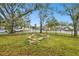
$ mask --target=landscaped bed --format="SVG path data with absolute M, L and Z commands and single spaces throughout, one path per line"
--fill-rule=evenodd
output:
M 27 55 L 25 56 L 29 55 L 33 55 L 37 56 L 35 55 L 41 56 L 39 55 L 43 56 L 46 55 L 44 56 L 59 55 L 57 56 L 64 55 L 62 56 L 67 55 L 67 56 L 70 55 L 68 56 L 74 55 L 78 55 L 79 57 L 79 37 L 74 37 L 70 35 L 65 34 L 67 35 L 63 34 L 49 34 L 48 33 L 49 37 L 48 39 L 44 39 L 39 42 L 36 44 L 27 44 L 28 40 L 28 38 L 31 34 L 32 36 L 31 32 L 30 34 L 16 34 L 2 35 L 0 37 L 0 55 L 14 55 L 12 56 L 17 55 Z M 36 33 L 35 36 L 37 35 L 37 37 L 40 37 L 38 33 L 38 36 Z

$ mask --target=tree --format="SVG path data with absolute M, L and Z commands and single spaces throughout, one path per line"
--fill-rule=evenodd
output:
M 43 10 L 39 12 L 40 20 L 40 33 L 42 33 L 44 20 L 46 19 L 47 15 L 44 10 Z
M 18 27 L 23 28 L 21 27 L 26 27 L 26 22 L 23 18 L 19 18 L 21 19 L 17 19 L 15 22 L 15 24 L 14 28 Z
M 79 16 L 79 4 L 63 4 L 60 6 L 63 6 L 63 9 L 58 11 L 59 13 L 64 14 L 70 16 L 70 17 L 73 22 L 74 32 L 74 36 L 77 36 L 77 27 Z
M 3 4 L 0 4 L 0 15 L 1 13 L 0 17 L 1 17 L 6 20 L 9 24 L 10 29 L 10 33 L 13 33 L 14 32 L 13 29 L 16 19 L 17 20 L 30 13 L 35 9 L 35 4 L 31 5 L 33 4 L 26 4 L 12 3 L 7 3 Z
M 47 18 L 50 13 L 49 6 L 49 4 L 36 4 L 37 8 L 37 9 L 39 12 L 40 24 L 40 33 L 42 33 L 43 27 L 44 22 L 46 18 Z
M 29 17 L 25 18 L 29 20 L 26 21 L 26 27 L 30 29 L 28 30 L 31 31 L 31 21 Z
M 47 22 L 46 23 L 48 24 L 46 24 L 50 31 L 52 28 L 56 29 L 54 28 L 58 25 L 58 21 L 54 18 L 56 17 L 51 17 L 53 18 L 48 18 Z

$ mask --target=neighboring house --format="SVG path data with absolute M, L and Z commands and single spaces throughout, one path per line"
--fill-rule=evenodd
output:
M 73 30 L 73 27 L 71 26 L 56 26 L 55 29 L 57 31 L 66 31 Z

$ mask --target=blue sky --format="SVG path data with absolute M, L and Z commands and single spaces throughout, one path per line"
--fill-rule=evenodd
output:
M 31 15 L 30 17 L 31 19 L 31 24 L 34 25 L 36 24 L 39 25 L 40 17 L 39 19 L 38 11 L 34 11 Z
M 72 21 L 70 17 L 66 15 L 62 15 L 55 12 L 53 12 L 54 17 L 60 22 L 72 23 Z M 31 17 L 31 23 L 32 25 L 36 24 L 39 25 L 39 20 L 40 20 L 38 15 L 38 11 L 34 11 L 31 15 L 30 19 Z M 57 7 L 59 9 L 64 9 L 58 4 L 51 4 L 50 6 L 52 10 L 53 7 Z

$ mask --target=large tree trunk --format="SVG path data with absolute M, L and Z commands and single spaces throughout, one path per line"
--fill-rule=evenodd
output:
M 40 18 L 40 33 L 42 33 L 42 20 Z
M 14 20 L 12 20 L 10 28 L 10 33 L 14 33 Z
M 75 37 L 78 35 L 77 30 L 77 25 L 78 19 L 79 17 L 77 16 L 71 16 L 72 20 L 73 20 L 73 24 L 74 36 Z
M 75 22 L 73 23 L 74 29 L 74 36 L 76 37 L 78 33 L 77 32 L 77 22 Z
M 14 33 L 14 15 L 15 17 L 14 12 L 12 8 L 11 13 L 12 13 L 11 18 L 11 28 L 10 33 Z M 13 7 L 13 6 L 12 5 L 12 7 Z
M 10 30 L 11 28 L 10 33 L 14 33 L 13 26 L 14 28 L 13 23 L 12 21 L 11 27 Z

